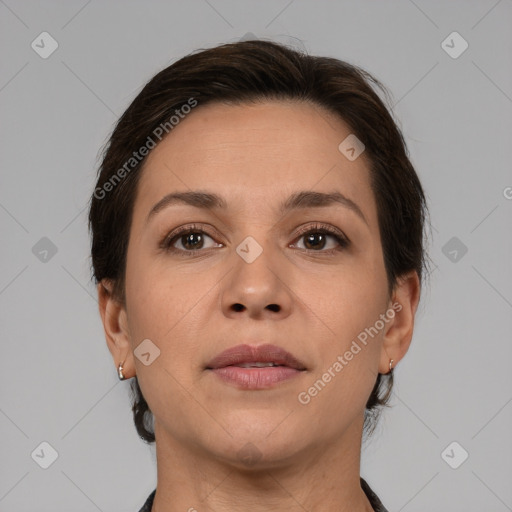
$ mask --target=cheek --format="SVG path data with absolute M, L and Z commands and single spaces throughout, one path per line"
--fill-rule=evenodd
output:
M 324 414 L 326 407 L 337 420 L 348 413 L 363 408 L 376 380 L 382 340 L 387 324 L 380 319 L 387 305 L 387 284 L 384 269 L 371 269 L 359 272 L 342 273 L 313 287 L 307 281 L 303 283 L 301 295 L 310 298 L 305 302 L 309 305 L 310 323 L 316 326 L 317 334 L 314 338 L 318 357 L 314 370 L 307 382 L 307 387 L 301 390 L 304 394 L 300 403 L 308 402 L 312 410 L 317 410 L 318 414 Z M 314 334 L 313 328 L 309 333 Z M 309 288 L 309 295 L 305 294 Z
M 357 262 L 353 259 L 353 264 L 338 269 L 333 273 L 314 277 L 305 275 L 295 283 L 297 294 L 310 310 L 311 319 L 322 331 L 325 337 L 340 350 L 366 328 L 372 326 L 384 311 L 387 303 L 387 282 L 384 268 L 372 261 Z
M 374 386 L 377 376 L 356 357 L 339 371 L 332 365 L 327 366 L 318 375 L 312 376 L 310 381 L 299 392 L 297 396 L 298 411 L 318 422 L 326 436 L 329 432 L 335 435 L 339 434 L 340 426 L 349 424 L 363 413 L 369 396 Z
M 325 335 L 314 337 L 318 358 L 312 372 L 297 396 L 297 401 L 310 417 L 322 417 L 335 429 L 349 418 L 353 418 L 363 411 L 377 377 L 379 360 L 385 325 L 379 317 L 385 310 L 378 306 L 381 301 L 375 296 L 375 291 L 373 296 L 352 294 L 346 297 L 339 295 L 337 303 L 333 300 L 329 309 L 325 311 L 320 326 Z
M 190 303 L 194 296 L 194 288 L 191 284 L 190 277 L 166 264 L 164 256 L 152 257 L 148 254 L 134 250 L 128 253 L 126 272 L 126 292 L 128 304 L 129 317 L 135 338 L 148 337 L 156 340 L 164 338 L 178 321 L 185 316 L 191 307 Z
M 188 388 L 193 383 L 192 374 L 201 360 L 200 355 L 208 335 L 201 327 L 205 322 L 201 317 L 211 301 L 207 291 L 216 291 L 213 274 L 198 274 L 183 270 L 184 266 L 170 266 L 163 256 L 156 258 L 138 254 L 134 252 L 127 260 L 126 289 L 129 327 L 133 351 L 138 354 L 137 348 L 142 341 L 149 339 L 156 347 L 157 358 L 151 366 L 146 366 L 136 356 L 135 361 L 137 374 L 143 382 L 147 380 L 147 385 L 163 386 L 168 389 L 174 390 L 182 385 Z

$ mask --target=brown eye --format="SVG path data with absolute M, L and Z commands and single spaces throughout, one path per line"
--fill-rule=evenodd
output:
M 222 246 L 222 244 L 216 244 L 212 236 L 208 235 L 205 231 L 196 225 L 184 226 L 176 230 L 169 235 L 161 242 L 160 247 L 161 248 L 169 252 L 176 252 L 182 254 L 198 252 L 202 252 L 216 246 Z M 209 239 L 211 241 L 209 246 L 206 245 Z
M 309 228 L 301 233 L 299 239 L 304 239 L 304 250 L 312 252 L 321 252 L 330 253 L 348 247 L 349 243 L 348 239 L 338 230 L 325 226 L 319 226 L 317 227 Z M 331 247 L 326 247 L 329 243 L 329 238 L 331 241 Z
M 211 237 L 202 231 L 193 230 L 189 230 L 184 233 L 180 233 L 169 238 L 165 243 L 165 248 L 169 250 L 173 249 L 184 251 L 193 251 L 211 247 L 205 247 L 205 243 L 208 239 L 213 240 Z
M 183 248 L 187 249 L 191 249 L 193 250 L 202 248 L 204 244 L 204 234 L 199 232 L 191 232 L 187 234 L 181 235 L 178 239 L 182 245 Z
M 327 237 L 330 236 L 323 233 L 310 233 L 304 237 L 305 239 L 305 245 L 307 249 L 321 249 L 325 248 L 326 242 Z

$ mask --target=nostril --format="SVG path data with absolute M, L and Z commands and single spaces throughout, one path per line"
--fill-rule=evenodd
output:
M 267 306 L 266 305 L 266 309 L 270 309 L 271 311 L 278 312 L 280 311 L 280 306 L 276 304 L 271 304 Z M 233 310 L 238 311 L 236 312 L 243 311 L 245 308 L 245 306 L 239 303 L 237 303 L 232 305 Z

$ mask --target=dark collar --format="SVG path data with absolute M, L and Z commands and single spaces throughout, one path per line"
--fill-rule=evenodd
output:
M 361 476 L 360 478 L 361 486 L 367 497 L 371 505 L 375 512 L 389 512 L 384 506 L 378 497 L 373 491 L 365 480 Z
M 388 512 L 378 497 L 373 491 L 364 479 L 360 477 L 361 486 L 367 497 L 371 505 L 375 512 Z M 143 506 L 139 512 L 151 512 L 151 510 L 156 491 L 156 488 L 149 496 Z

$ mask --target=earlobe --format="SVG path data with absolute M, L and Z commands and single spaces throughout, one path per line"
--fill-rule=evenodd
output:
M 413 334 L 415 316 L 419 301 L 420 293 L 420 283 L 418 275 L 416 271 L 411 271 L 398 279 L 389 307 L 394 310 L 394 316 L 384 336 L 379 367 L 379 373 L 385 374 L 390 372 L 390 360 L 393 360 L 393 370 L 405 355 L 410 346 Z
M 126 308 L 117 300 L 112 296 L 112 284 L 110 280 L 103 279 L 97 286 L 99 310 L 103 325 L 108 348 L 112 356 L 117 373 L 119 374 L 119 365 L 122 364 L 122 371 L 124 378 L 129 378 L 135 376 L 135 368 L 133 360 L 133 353 L 131 347 L 130 337 L 127 320 Z

